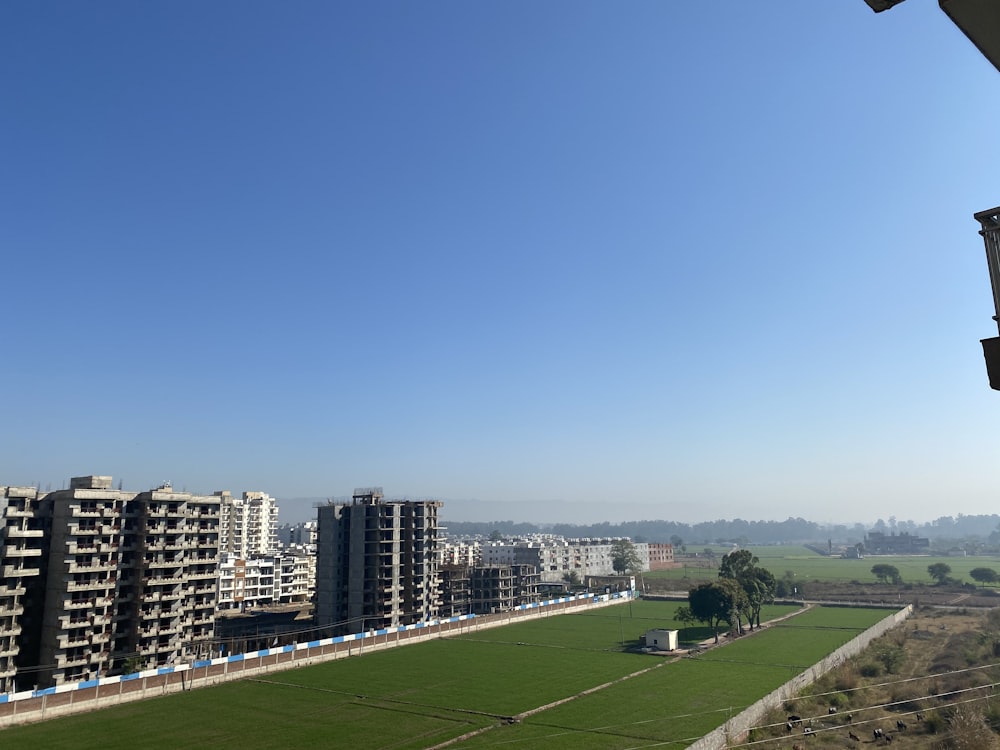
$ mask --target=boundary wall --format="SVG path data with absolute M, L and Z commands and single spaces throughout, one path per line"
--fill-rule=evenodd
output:
M 414 643 L 506 625 L 518 621 L 574 612 L 621 603 L 633 596 L 631 592 L 616 592 L 609 594 L 582 594 L 523 605 L 511 610 L 489 615 L 464 615 L 448 619 L 427 621 L 411 625 L 296 643 L 257 651 L 147 670 L 133 674 L 109 677 L 36 690 L 0 694 L 0 728 L 98 709 L 133 701 L 315 664 Z
M 742 741 L 752 728 L 760 723 L 768 712 L 778 707 L 847 659 L 860 654 L 874 640 L 905 621 L 913 613 L 913 605 L 907 605 L 892 615 L 885 618 L 766 696 L 731 718 L 724 724 L 688 746 L 687 750 L 722 750 L 732 741 Z

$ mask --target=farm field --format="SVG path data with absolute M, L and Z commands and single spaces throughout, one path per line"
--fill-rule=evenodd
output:
M 815 608 L 766 629 L 751 638 L 742 638 L 720 649 L 710 649 L 698 657 L 667 662 L 625 682 L 524 719 L 520 724 L 500 727 L 454 746 L 461 748 L 511 747 L 582 748 L 622 748 L 650 746 L 683 748 L 766 694 L 888 614 L 887 610 Z
M 941 557 L 937 556 L 869 556 L 862 559 L 843 559 L 827 557 L 800 546 L 750 546 L 749 550 L 760 559 L 760 565 L 769 570 L 779 579 L 791 572 L 800 581 L 875 583 L 876 579 L 871 570 L 873 565 L 884 563 L 898 567 L 904 583 L 930 585 L 935 583 L 926 570 L 929 565 L 942 562 L 951 567 L 951 576 L 967 583 L 975 583 L 968 573 L 974 568 L 981 567 L 991 568 L 1000 573 L 1000 556 Z M 711 568 L 698 567 L 693 560 L 685 567 L 643 574 L 647 583 L 659 581 L 683 581 L 687 578 L 715 578 L 719 558 L 728 550 L 718 547 L 715 561 Z M 707 559 L 698 562 L 710 563 Z
M 137 746 L 191 748 L 237 745 L 244 750 L 290 746 L 426 748 L 483 727 L 495 727 L 454 747 L 484 747 L 501 742 L 518 747 L 627 747 L 643 737 L 680 743 L 705 732 L 850 638 L 889 614 L 888 610 L 816 608 L 695 658 L 676 660 L 623 650 L 622 633 L 628 646 L 650 626 L 671 627 L 678 602 L 636 601 L 630 614 L 628 604 L 580 614 L 559 615 L 343 660 L 80 715 L 0 732 L 6 746 L 19 747 L 126 749 Z M 524 719 L 519 725 L 499 726 L 505 718 L 578 695 L 593 688 L 639 672 L 638 676 Z M 764 614 L 771 617 L 795 610 L 789 607 L 771 607 Z

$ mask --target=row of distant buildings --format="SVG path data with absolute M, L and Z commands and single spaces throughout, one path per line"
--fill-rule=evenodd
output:
M 565 590 L 572 583 L 585 583 L 614 576 L 614 539 L 566 539 L 548 534 L 503 541 L 475 540 L 446 542 L 438 517 L 441 501 L 385 501 L 381 487 L 356 489 L 350 503 L 330 503 L 318 508 L 316 625 L 338 632 L 396 627 L 434 618 L 468 614 L 487 614 L 535 602 L 555 590 Z M 673 564 L 673 547 L 668 544 L 634 544 L 639 571 L 669 567 Z
M 33 487 L 0 486 L 0 692 L 84 680 L 114 671 L 135 670 L 214 653 L 216 616 L 220 610 L 245 608 L 245 603 L 307 603 L 311 597 L 316 557 L 306 545 L 278 550 L 275 537 L 277 505 L 267 494 L 254 492 L 235 498 L 229 492 L 201 495 L 177 491 L 168 483 L 142 493 L 113 488 L 108 475 L 72 478 L 69 488 L 45 493 Z
M 614 572 L 613 539 L 568 539 L 542 535 L 506 541 L 448 540 L 438 518 L 441 501 L 386 501 L 380 487 L 356 489 L 350 502 L 325 504 L 317 509 L 317 521 L 279 528 L 277 502 L 263 492 L 197 494 L 176 490 L 168 483 L 142 493 L 113 488 L 110 476 L 73 477 L 68 488 L 46 493 L 34 487 L 0 486 L 0 693 L 80 681 L 216 655 L 239 642 L 230 635 L 251 629 L 253 613 L 286 609 L 313 613 L 307 625 L 311 632 L 337 634 L 404 625 L 459 614 L 495 612 L 534 602 L 572 584 L 608 585 Z M 635 544 L 639 571 L 671 566 L 673 553 L 671 545 Z

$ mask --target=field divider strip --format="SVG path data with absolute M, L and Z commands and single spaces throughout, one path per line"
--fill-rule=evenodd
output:
M 654 665 L 623 676 L 616 679 L 587 689 L 578 693 L 520 713 L 512 717 L 497 717 L 505 719 L 505 723 L 518 723 L 531 716 L 573 701 L 577 699 L 603 690 L 625 681 L 661 668 L 684 657 L 678 656 Z M 493 729 L 499 725 L 490 725 L 467 733 L 430 747 L 424 750 L 438 750 L 477 736 Z
M 285 687 L 297 688 L 319 692 L 328 693 L 349 697 L 365 702 L 365 705 L 374 705 L 378 703 L 395 704 L 455 713 L 467 714 L 506 721 L 513 722 L 517 717 L 478 710 L 452 707 L 445 707 L 388 697 L 378 697 L 314 686 L 309 686 L 256 678 L 250 678 L 245 681 Z

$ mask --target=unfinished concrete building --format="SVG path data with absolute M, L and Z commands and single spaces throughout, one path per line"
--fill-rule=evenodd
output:
M 208 654 L 213 636 L 218 558 L 219 498 L 174 491 L 169 485 L 140 493 L 112 489 L 110 476 L 73 477 L 69 489 L 47 494 L 51 515 L 37 679 L 40 687 L 90 679 L 116 671 L 130 671 Z
M 384 501 L 382 488 L 355 489 L 351 504 L 329 504 L 318 508 L 318 528 L 316 610 L 317 625 L 342 633 L 406 625 L 438 617 L 441 603 L 438 569 L 439 543 L 438 510 L 443 504 L 438 501 Z
M 33 687 L 37 679 L 28 669 L 38 663 L 44 588 L 40 583 L 44 581 L 46 540 L 46 501 L 36 488 L 4 486 L 0 488 L 0 566 L 2 573 L 0 580 L 0 693 Z
M 535 566 L 528 564 L 481 566 L 470 569 L 471 610 L 476 614 L 488 614 L 509 610 L 522 605 L 538 601 L 540 576 Z
M 442 603 L 440 611 L 441 617 L 453 617 L 472 613 L 471 581 L 471 566 L 459 564 L 446 563 L 441 566 L 439 572 L 441 583 L 441 595 Z

